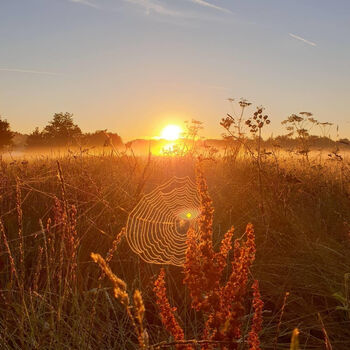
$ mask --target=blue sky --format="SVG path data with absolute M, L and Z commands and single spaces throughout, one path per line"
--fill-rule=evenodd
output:
M 350 114 L 348 108 L 350 93 L 350 0 L 105 0 L 1 0 L 0 8 L 0 113 L 10 121 L 14 130 L 29 132 L 36 126 L 43 127 L 55 112 L 68 111 L 74 114 L 76 121 L 84 131 L 106 129 L 120 133 L 124 139 L 158 135 L 161 128 L 169 123 L 179 123 L 193 118 L 204 121 L 206 136 L 219 137 L 222 131 L 218 121 L 231 109 L 226 99 L 244 97 L 257 105 L 264 105 L 273 122 L 268 133 L 282 133 L 280 122 L 290 114 L 302 111 L 311 111 L 319 121 L 330 121 L 339 125 L 341 136 L 350 136 Z

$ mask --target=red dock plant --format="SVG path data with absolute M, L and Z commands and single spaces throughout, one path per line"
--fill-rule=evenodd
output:
M 259 287 L 259 283 L 256 279 L 252 286 L 253 292 L 253 296 L 254 298 L 252 303 L 254 309 L 254 313 L 251 330 L 249 334 L 248 341 L 251 350 L 259 350 L 260 348 L 260 342 L 259 337 L 258 335 L 262 328 L 262 313 L 264 304 L 261 298 Z
M 172 307 L 170 304 L 166 294 L 165 273 L 164 269 L 161 269 L 160 273 L 154 285 L 154 289 L 156 296 L 156 302 L 160 310 L 160 314 L 162 323 L 164 327 L 173 337 L 176 341 L 180 341 L 184 340 L 184 333 L 182 327 L 178 323 L 174 314 L 176 307 Z M 177 348 L 184 348 L 181 346 L 177 346 Z
M 197 167 L 196 179 L 197 187 L 200 198 L 200 213 L 199 223 L 200 231 L 199 238 L 195 236 L 194 230 L 189 229 L 188 234 L 186 257 L 184 267 L 184 284 L 188 287 L 191 298 L 191 305 L 194 310 L 199 311 L 203 314 L 205 326 L 201 337 L 209 343 L 202 343 L 202 349 L 211 349 L 215 341 L 224 349 L 237 349 L 242 337 L 242 325 L 245 314 L 245 302 L 249 293 L 248 286 L 248 276 L 250 268 L 255 259 L 256 247 L 253 226 L 248 223 L 245 234 L 245 240 L 236 239 L 232 248 L 232 240 L 234 232 L 233 227 L 226 233 L 217 252 L 213 249 L 213 216 L 214 212 L 212 200 L 209 194 L 207 184 L 200 163 Z M 164 281 L 165 273 L 162 269 L 159 277 L 155 284 L 155 290 L 161 313 L 161 318 L 166 329 L 174 336 L 175 340 L 184 340 L 183 331 L 176 320 L 166 297 L 165 283 Z M 252 327 L 248 338 L 249 350 L 260 350 L 259 333 L 262 327 L 262 313 L 263 303 L 260 296 L 259 285 L 256 280 L 252 286 L 254 298 L 253 303 L 254 314 Z M 225 282 L 223 279 L 223 272 L 227 267 L 229 260 L 231 264 L 229 277 Z M 229 259 L 229 253 L 233 250 L 232 258 Z

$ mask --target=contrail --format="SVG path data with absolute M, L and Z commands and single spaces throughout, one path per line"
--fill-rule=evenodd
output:
M 307 44 L 315 47 L 316 45 L 317 47 L 317 44 L 308 40 L 305 39 L 301 37 L 291 33 L 289 33 L 289 37 L 290 36 L 295 39 L 299 40 Z
M 182 13 L 170 10 L 159 3 L 156 3 L 151 0 L 123 0 L 126 2 L 138 5 L 146 9 L 146 14 L 150 14 L 150 11 L 153 11 L 159 14 L 172 16 L 179 17 L 183 16 L 183 14 Z
M 23 69 L 5 68 L 0 68 L 0 71 L 6 72 L 10 72 L 25 73 L 36 74 L 49 75 L 56 76 L 60 75 L 59 73 L 43 71 L 29 70 Z
M 210 3 L 204 0 L 190 0 L 190 1 L 199 5 L 207 7 L 218 10 L 224 12 L 228 13 L 232 13 L 231 11 L 227 9 Z
M 77 3 L 91 7 L 96 8 L 97 8 L 99 7 L 95 4 L 87 0 L 69 0 L 70 2 Z

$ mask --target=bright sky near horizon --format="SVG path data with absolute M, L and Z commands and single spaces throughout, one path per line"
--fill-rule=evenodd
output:
M 350 0 L 151 0 L 0 0 L 0 114 L 10 122 L 14 131 L 29 132 L 37 126 L 44 127 L 56 112 L 71 112 L 83 131 L 106 129 L 120 134 L 125 139 L 156 136 L 165 125 L 182 123 L 193 118 L 204 122 L 204 136 L 219 137 L 222 131 L 218 121 L 231 110 L 227 97 L 244 97 L 256 105 L 264 105 L 272 121 L 268 133 L 282 133 L 281 121 L 291 114 L 303 111 L 311 111 L 319 121 L 329 121 L 339 125 L 340 136 L 350 137 L 350 113 L 347 105 L 350 95 Z

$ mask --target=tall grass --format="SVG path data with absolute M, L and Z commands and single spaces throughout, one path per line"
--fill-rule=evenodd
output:
M 131 252 L 120 234 L 128 215 L 141 196 L 172 176 L 194 175 L 195 164 L 191 157 L 173 157 L 145 158 L 111 154 L 102 156 L 85 154 L 76 157 L 68 154 L 58 157 L 33 158 L 25 162 L 1 162 L 0 179 L 0 299 L 0 347 L 4 349 L 134 349 L 138 347 L 140 335 L 134 332 L 132 321 L 120 303 L 113 297 L 112 288 L 90 257 L 92 251 L 108 259 L 111 270 L 130 287 L 130 291 L 141 290 L 145 307 L 144 326 L 147 330 L 149 345 L 170 340 L 161 322 L 152 286 L 159 273 L 159 266 L 145 264 Z M 278 153 L 275 158 L 262 158 L 260 182 L 255 163 L 244 157 L 235 159 L 234 164 L 226 158 L 218 158 L 205 162 L 204 171 L 215 210 L 212 235 L 213 249 L 217 252 L 224 235 L 234 225 L 237 233 L 243 232 L 248 221 L 255 226 L 257 250 L 255 263 L 250 270 L 253 277 L 259 281 L 261 297 L 265 303 L 261 348 L 289 349 L 291 333 L 296 326 L 299 330 L 299 343 L 305 349 L 326 348 L 328 341 L 334 349 L 346 349 L 350 348 L 349 285 L 345 275 L 350 272 L 349 238 L 350 226 L 350 186 L 349 165 L 346 160 L 341 162 L 325 161 L 314 158 L 308 163 Z M 177 315 L 182 321 L 185 339 L 201 339 L 203 327 L 191 305 L 190 293 L 182 284 L 183 276 L 179 267 L 165 266 L 168 300 L 171 305 L 177 305 Z M 224 270 L 223 277 L 229 277 L 229 271 Z M 247 305 L 247 316 L 251 314 Z

